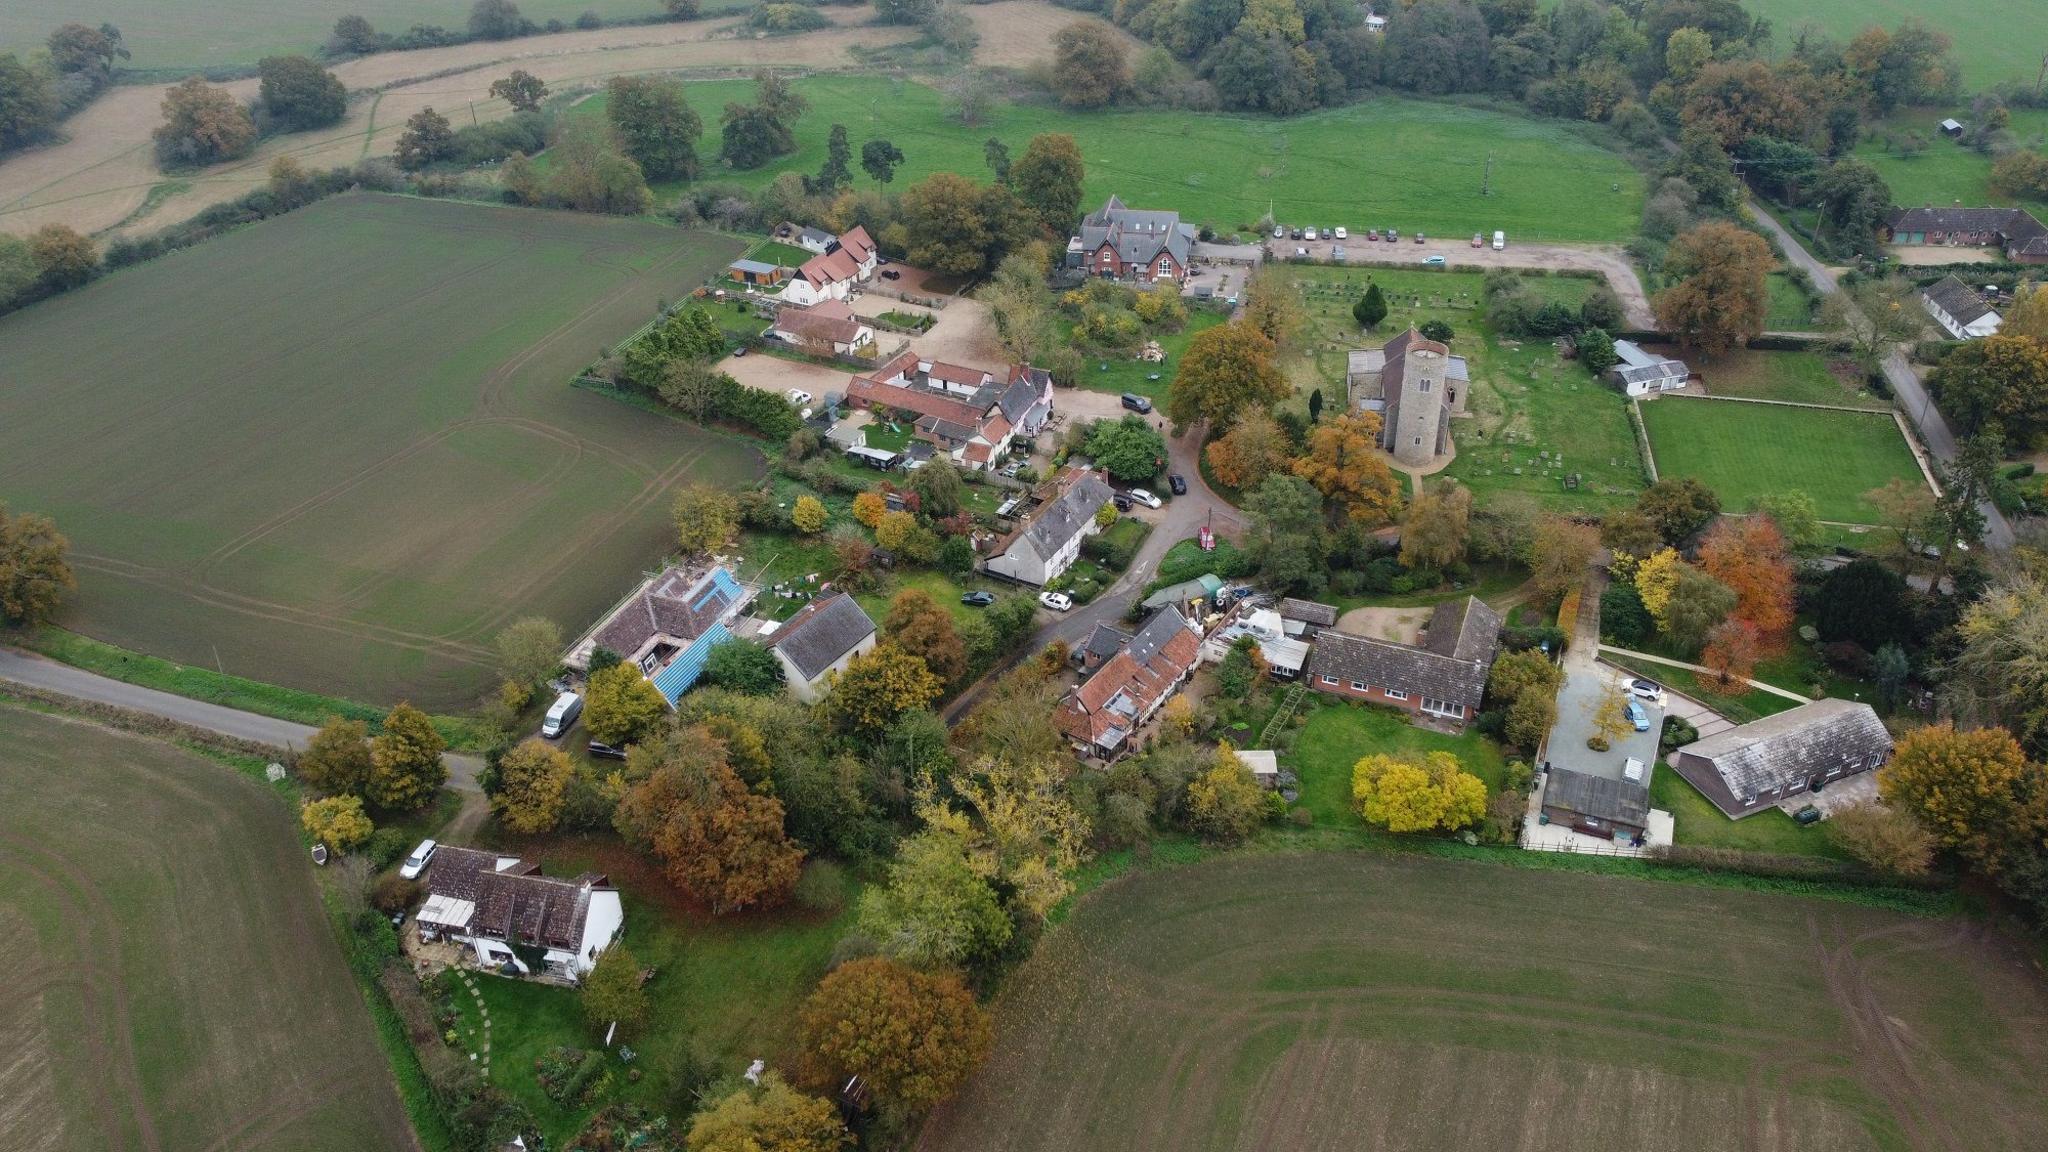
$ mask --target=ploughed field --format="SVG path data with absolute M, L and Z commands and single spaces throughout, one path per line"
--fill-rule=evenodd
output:
M 696 479 L 735 485 L 757 474 L 760 453 L 740 440 L 691 429 L 569 386 L 580 368 L 739 253 L 738 241 L 594 216 L 351 194 L 227 235 L 0 319 L 0 501 L 52 515 L 70 538 L 81 584 L 58 623 L 110 643 L 263 681 L 382 704 L 405 696 L 437 708 L 470 704 L 491 683 L 493 634 L 513 617 L 544 614 L 573 634 L 615 600 L 671 546 L 667 515 L 672 490 Z
M 1626 1148 L 1649 1152 L 2048 1148 L 2048 1103 L 2037 1072 L 2048 1051 L 2048 994 L 2022 956 L 1969 920 L 1918 918 L 1849 903 L 1440 859 L 1354 854 L 1260 855 L 1132 874 L 1087 897 L 1014 975 L 999 1001 L 997 1051 L 970 1087 L 934 1117 L 924 1152 L 1385 1149 L 1409 1152 Z
M 7 942 L 10 972 L 0 993 L 0 1148 L 41 1152 L 230 1148 L 264 1152 L 395 1152 L 416 1147 L 370 1018 L 337 946 L 287 806 L 234 769 L 162 743 L 0 705 L 0 938 Z

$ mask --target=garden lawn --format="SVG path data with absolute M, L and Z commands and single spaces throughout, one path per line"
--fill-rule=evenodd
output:
M 1844 382 L 1821 351 L 1763 351 L 1737 349 L 1711 359 L 1696 359 L 1692 362 L 1710 395 L 1872 409 L 1880 412 L 1890 409 L 1888 403 L 1865 390 Z M 1853 380 L 1854 370 L 1844 365 L 1844 374 Z M 1653 405 L 1644 405 L 1646 414 Z
M 1773 272 L 1768 276 L 1769 306 L 1766 321 L 1766 330 L 1776 332 L 1794 332 L 1811 330 L 1816 306 L 1813 298 L 1795 284 L 1782 272 Z
M 1134 393 L 1151 398 L 1156 410 L 1163 411 L 1168 403 L 1170 389 L 1190 341 L 1196 333 L 1226 322 L 1228 315 L 1210 308 L 1190 307 L 1188 321 L 1179 331 L 1154 335 L 1152 329 L 1147 328 L 1147 338 L 1157 339 L 1166 358 L 1163 363 L 1150 363 L 1130 357 L 1092 355 L 1087 357 L 1077 384 L 1084 389 L 1111 394 Z M 1056 343 L 1064 347 L 1072 342 L 1073 321 L 1063 314 L 1056 318 Z
M 1324 702 L 1324 698 L 1312 692 L 1302 706 L 1308 720 L 1293 733 L 1293 747 L 1281 755 L 1281 767 L 1295 772 L 1300 781 L 1300 805 L 1311 811 L 1318 827 L 1365 828 L 1352 797 L 1352 768 L 1361 757 L 1374 753 L 1423 753 L 1446 750 L 1457 756 L 1465 768 L 1484 781 L 1490 792 L 1500 789 L 1505 761 L 1499 746 L 1473 730 L 1453 736 L 1410 725 L 1404 713 L 1361 705 Z
M 752 247 L 746 254 L 746 259 L 793 268 L 799 268 L 816 254 L 794 245 L 771 240 L 763 240 Z
M 1678 845 L 1734 849 L 1763 853 L 1816 856 L 1834 859 L 1850 859 L 1829 839 L 1824 823 L 1802 828 L 1786 812 L 1774 807 L 1736 821 L 1728 818 L 1675 770 L 1661 763 L 1653 774 L 1650 792 L 1651 807 L 1672 813 L 1674 820 L 1674 840 Z
M 1073 134 L 1087 164 L 1084 206 L 1093 209 L 1114 193 L 1135 206 L 1176 210 L 1192 222 L 1230 231 L 1254 224 L 1269 211 L 1283 221 L 1457 235 L 1501 228 L 1526 241 L 1624 241 L 1635 234 L 1644 196 L 1644 178 L 1619 155 L 1593 142 L 1603 131 L 1515 114 L 1386 96 L 1287 119 L 1163 110 L 1074 112 L 1047 105 L 1005 104 L 971 130 L 946 117 L 946 99 L 934 88 L 908 81 L 853 74 L 798 78 L 792 87 L 812 105 L 796 128 L 798 151 L 755 171 L 735 172 L 709 165 L 701 180 L 764 189 L 780 172 L 818 172 L 832 124 L 846 124 L 856 152 L 868 138 L 888 138 L 908 156 L 889 187 L 896 190 L 939 170 L 985 179 L 983 141 L 999 137 L 1018 157 L 1034 133 Z M 689 102 L 710 122 L 728 101 L 752 101 L 755 87 L 749 80 L 693 82 Z M 574 115 L 603 116 L 602 94 L 577 105 Z M 874 183 L 856 168 L 855 186 L 872 188 Z M 1491 161 L 1491 195 L 1481 194 Z
M 2028 205 L 2037 217 L 2048 219 L 2048 201 L 2026 201 L 1993 192 L 1988 184 L 1994 158 L 1941 135 L 1937 123 L 1950 115 L 1968 121 L 1967 100 L 1953 107 L 1904 110 L 1870 130 L 1855 150 L 1856 157 L 1872 164 L 1886 180 L 1896 204 L 1910 206 L 1927 204 L 1944 205 L 1958 201 L 1967 206 Z M 2021 145 L 2039 150 L 2048 142 L 2048 109 L 2029 109 L 2011 108 L 2010 132 Z M 1916 131 L 1929 142 L 1925 150 L 1911 156 L 1899 152 L 1895 144 L 1909 131 Z M 2011 7 L 2030 7 L 2043 14 L 2039 18 L 2048 21 L 2048 0 L 2022 0 Z M 2041 46 L 2033 44 L 2029 78 L 2039 65 Z M 1966 80 L 1977 83 L 1966 70 Z M 2016 48 L 2024 38 L 2014 38 Z M 2000 11 L 1996 5 L 1985 10 Z
M 1823 521 L 1876 524 L 1881 514 L 1863 497 L 1895 477 L 1921 485 L 1921 474 L 1890 413 L 1860 413 L 1669 396 L 1641 405 L 1660 477 L 1692 477 L 1714 489 L 1726 509 L 1746 509 L 1758 495 L 1795 490 L 1811 494 Z

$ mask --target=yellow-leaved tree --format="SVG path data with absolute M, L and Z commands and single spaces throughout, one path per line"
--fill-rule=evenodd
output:
M 1661 631 L 1669 625 L 1668 613 L 1673 591 L 1677 586 L 1683 562 L 1673 548 L 1663 548 L 1642 559 L 1635 567 L 1634 582 L 1640 599 Z
M 339 852 L 344 852 L 368 839 L 375 829 L 365 812 L 361 798 L 350 795 L 340 795 L 314 801 L 305 805 L 301 813 L 302 825 L 310 836 Z
M 827 509 L 817 497 L 807 494 L 797 498 L 792 511 L 792 522 L 799 531 L 807 535 L 814 535 L 823 530 L 829 519 Z
M 506 752 L 499 762 L 497 789 L 491 798 L 492 807 L 501 823 L 509 830 L 522 834 L 537 834 L 553 830 L 559 818 L 567 786 L 574 773 L 574 765 L 568 755 L 538 738 L 529 738 Z
M 852 510 L 855 521 L 871 529 L 877 528 L 887 508 L 885 499 L 882 494 L 873 491 L 865 491 L 858 494 L 853 501 Z
M 1209 768 L 1189 781 L 1187 788 L 1188 820 L 1197 832 L 1208 839 L 1226 843 L 1240 842 L 1249 838 L 1263 821 L 1268 811 L 1264 792 L 1251 773 L 1228 746 L 1220 745 Z
M 1353 795 L 1366 821 L 1395 832 L 1453 830 L 1475 824 L 1485 816 L 1486 788 L 1483 782 L 1463 769 L 1457 757 L 1449 752 L 1433 751 L 1423 756 L 1382 754 L 1367 755 L 1353 766 Z

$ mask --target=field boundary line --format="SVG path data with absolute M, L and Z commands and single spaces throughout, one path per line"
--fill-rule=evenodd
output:
M 1632 427 L 1636 437 L 1639 452 L 1646 466 L 1650 482 L 1653 486 L 1660 480 L 1649 435 L 1641 413 L 1640 398 L 1630 397 L 1629 402 Z

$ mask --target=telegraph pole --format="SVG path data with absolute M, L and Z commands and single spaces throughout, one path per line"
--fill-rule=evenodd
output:
M 1493 155 L 1489 152 L 1486 157 L 1482 181 L 1481 196 L 1490 196 L 1490 176 L 1493 163 Z

